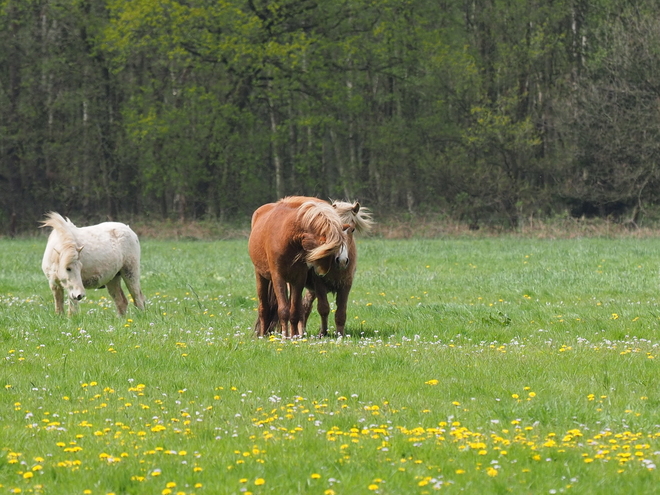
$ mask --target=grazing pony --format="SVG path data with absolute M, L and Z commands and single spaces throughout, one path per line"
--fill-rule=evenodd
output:
M 78 302 L 85 297 L 85 289 L 107 287 L 109 293 L 115 302 L 119 315 L 124 315 L 129 304 L 121 286 L 122 277 L 138 309 L 144 309 L 145 299 L 140 288 L 140 245 L 137 235 L 125 224 L 114 222 L 107 222 L 92 226 L 78 228 L 69 220 L 54 212 L 49 212 L 41 227 L 49 227 L 53 229 L 49 236 L 42 262 L 42 269 L 48 280 L 55 300 L 55 313 L 63 313 L 63 299 L 64 289 L 68 294 L 68 314 L 76 313 L 78 306 Z
M 252 216 L 251 231 L 248 243 L 248 251 L 255 268 L 258 302 L 258 323 L 254 326 L 259 337 L 272 328 L 271 324 L 276 312 L 283 337 L 303 336 L 304 324 L 302 302 L 302 292 L 310 270 L 322 278 L 336 264 L 347 266 L 349 262 L 347 255 L 346 235 L 338 214 L 329 204 L 317 198 L 294 196 L 284 198 L 276 203 L 269 203 L 258 208 Z
M 305 326 L 311 312 L 314 300 L 318 299 L 317 308 L 321 318 L 321 326 L 319 337 L 326 336 L 328 328 L 328 317 L 330 308 L 327 297 L 328 292 L 336 293 L 336 305 L 335 320 L 336 330 L 339 335 L 344 335 L 348 297 L 351 289 L 357 265 L 357 249 L 353 236 L 353 232 L 368 232 L 373 226 L 371 214 L 367 208 L 361 208 L 359 203 L 341 202 L 333 202 L 333 206 L 339 215 L 342 223 L 350 225 L 347 234 L 347 241 L 349 262 L 347 266 L 333 265 L 324 277 L 319 277 L 311 269 L 308 273 L 306 284 L 307 292 L 303 302 Z

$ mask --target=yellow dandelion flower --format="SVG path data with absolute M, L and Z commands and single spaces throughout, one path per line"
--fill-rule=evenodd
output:
M 265 480 L 262 478 L 257 478 L 254 483 L 256 486 L 260 486 L 265 484 Z
M 317 473 L 312 473 L 310 477 L 313 479 L 320 479 L 321 477 L 321 475 Z

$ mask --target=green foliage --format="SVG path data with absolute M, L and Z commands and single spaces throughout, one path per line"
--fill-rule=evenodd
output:
M 378 210 L 437 211 L 473 223 L 494 222 L 515 227 L 529 214 L 609 214 L 638 223 L 658 200 L 657 140 L 656 81 L 660 64 L 656 5 L 650 1 L 599 0 L 595 2 L 502 0 L 484 2 L 401 0 L 335 2 L 234 0 L 208 1 L 107 0 L 103 2 L 41 0 L 25 3 L 9 0 L 1 4 L 0 15 L 0 102 L 4 111 L 0 117 L 0 224 L 13 232 L 33 226 L 44 210 L 83 211 L 91 219 L 136 215 L 200 219 L 247 215 L 261 204 L 287 194 L 359 198 Z

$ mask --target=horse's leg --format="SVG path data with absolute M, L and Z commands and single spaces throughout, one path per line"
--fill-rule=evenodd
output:
M 128 305 L 128 301 L 121 287 L 121 275 L 117 274 L 113 279 L 109 281 L 106 285 L 109 293 L 113 299 L 116 305 L 118 314 L 121 316 L 125 315 Z
M 298 336 L 302 337 L 305 333 L 306 324 L 304 316 L 304 310 L 302 298 L 302 293 L 300 297 L 293 297 L 293 291 L 290 295 L 290 313 L 289 311 L 292 336 Z
M 328 326 L 328 318 L 330 311 L 330 306 L 328 300 L 327 289 L 322 282 L 316 284 L 317 305 L 317 309 L 321 319 L 321 326 L 319 334 L 319 337 L 323 337 L 327 334 Z
M 121 275 L 133 299 L 134 305 L 141 310 L 145 310 L 145 298 L 141 290 L 139 278 L 139 269 L 136 270 L 129 267 L 128 269 L 122 269 Z
M 263 337 L 270 321 L 270 309 L 268 301 L 268 292 L 269 280 L 263 277 L 257 273 L 256 276 L 257 296 L 258 302 L 258 317 L 257 322 L 255 325 L 255 330 L 258 337 Z
M 269 320 L 268 327 L 265 333 L 269 334 L 273 333 L 277 327 L 279 322 L 278 311 L 278 304 L 276 296 L 271 282 L 270 284 L 269 282 L 268 289 Z
M 289 327 L 290 310 L 289 301 L 289 297 L 287 293 L 287 283 L 276 274 L 272 273 L 272 286 L 275 296 L 277 299 L 277 308 L 281 331 L 283 338 L 290 338 Z M 268 322 L 264 321 L 264 325 Z
M 303 291 L 306 274 L 305 272 L 302 279 L 294 283 L 290 283 L 290 308 L 289 317 L 291 325 L 291 329 L 292 333 L 296 333 L 297 336 L 302 337 L 305 332 L 305 321 L 303 311 L 302 291 Z
M 307 291 L 303 299 L 303 314 L 305 325 L 306 326 L 310 315 L 313 309 L 313 304 L 316 299 L 316 293 L 314 289 L 307 288 Z
M 347 284 L 337 289 L 336 302 L 337 307 L 335 314 L 335 323 L 337 332 L 339 335 L 344 336 L 344 332 L 347 314 L 347 305 L 349 293 L 351 288 L 351 284 Z
M 53 294 L 56 314 L 62 314 L 64 310 L 63 304 L 64 300 L 64 291 L 62 287 L 58 285 L 51 285 L 51 289 Z

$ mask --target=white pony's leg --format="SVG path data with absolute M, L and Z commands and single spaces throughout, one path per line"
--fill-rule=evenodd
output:
M 51 289 L 53 294 L 56 314 L 62 314 L 64 310 L 63 304 L 64 300 L 64 292 L 62 287 L 55 285 L 51 285 Z
M 133 299 L 135 306 L 142 310 L 146 309 L 145 308 L 145 298 L 141 290 L 139 279 L 139 270 L 127 270 L 129 271 L 122 270 L 122 277 Z
M 121 287 L 121 275 L 117 274 L 114 278 L 107 283 L 106 286 L 110 295 L 115 302 L 117 309 L 118 314 L 121 316 L 125 314 L 128 306 L 128 301 Z

